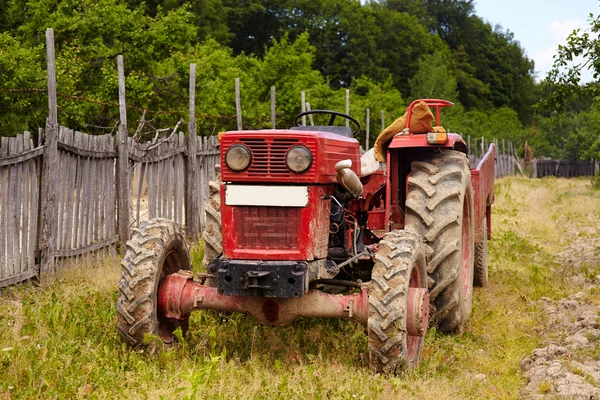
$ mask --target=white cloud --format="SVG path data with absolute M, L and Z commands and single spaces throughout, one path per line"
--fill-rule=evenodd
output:
M 566 39 L 574 30 L 578 29 L 585 30 L 587 26 L 586 22 L 581 19 L 568 19 L 566 20 L 554 20 L 547 26 L 547 36 L 549 45 L 543 50 L 534 54 L 533 58 L 538 80 L 544 79 L 551 68 L 553 63 L 553 56 L 555 55 L 560 44 L 566 44 Z M 587 82 L 592 81 L 592 74 L 588 71 L 582 71 L 582 81 Z M 580 59 L 575 59 L 574 62 L 577 63 L 583 61 Z

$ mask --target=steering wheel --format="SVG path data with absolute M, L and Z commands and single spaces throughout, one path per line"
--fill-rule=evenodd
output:
M 349 115 L 342 113 L 330 110 L 309 110 L 311 111 L 306 111 L 299 114 L 295 117 L 294 122 L 294 126 L 300 126 L 300 119 L 304 116 L 315 114 L 323 114 L 332 115 L 328 123 L 328 126 L 333 126 L 336 117 L 339 116 L 352 122 L 355 128 L 352 132 L 352 136 L 355 137 L 359 133 L 361 129 L 360 124 L 357 120 Z

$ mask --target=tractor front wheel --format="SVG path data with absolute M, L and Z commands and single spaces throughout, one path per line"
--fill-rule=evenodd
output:
M 187 316 L 179 320 L 168 319 L 158 310 L 158 292 L 160 284 L 166 276 L 182 270 L 189 270 L 191 265 L 188 246 L 182 228 L 173 221 L 162 219 L 152 219 L 138 229 L 134 229 L 131 239 L 127 242 L 125 255 L 121 262 L 122 268 L 122 276 L 118 284 L 119 290 L 117 303 L 118 319 L 118 327 L 122 340 L 135 348 L 147 343 L 150 352 L 171 346 L 174 342 L 174 332 L 179 326 L 185 334 L 188 324 Z M 152 335 L 161 340 L 151 340 L 145 343 L 143 338 L 148 335 Z
M 205 215 L 205 228 L 202 233 L 202 237 L 204 244 L 204 253 L 203 264 L 207 271 L 211 275 L 216 275 L 216 271 L 210 271 L 210 265 L 213 260 L 220 257 L 223 251 L 222 244 L 221 209 L 220 186 L 221 182 L 220 165 L 215 165 L 215 179 L 209 182 L 209 197 L 204 205 Z M 205 283 L 208 286 L 216 287 L 216 278 L 210 276 Z
M 369 358 L 371 367 L 375 372 L 394 373 L 404 372 L 419 365 L 428 323 L 429 301 L 427 289 L 427 276 L 425 258 L 421 243 L 422 239 L 419 235 L 404 231 L 395 231 L 386 234 L 379 243 L 379 249 L 376 255 L 369 290 L 368 337 Z

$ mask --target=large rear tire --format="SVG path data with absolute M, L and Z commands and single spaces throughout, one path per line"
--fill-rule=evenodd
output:
M 479 287 L 483 287 L 487 285 L 488 279 L 488 238 L 487 221 L 487 217 L 484 217 L 482 221 L 482 240 L 475 244 L 475 254 L 474 277 L 474 286 Z
M 215 165 L 215 180 L 209 182 L 209 196 L 208 201 L 204 204 L 205 216 L 205 228 L 202 233 L 202 237 L 204 244 L 204 253 L 203 264 L 209 274 L 215 275 L 217 271 L 211 271 L 209 267 L 210 263 L 215 259 L 220 257 L 223 253 L 222 242 L 221 211 L 220 185 L 221 181 L 220 164 Z M 216 287 L 216 278 L 209 277 L 205 283 L 208 286 Z
M 410 232 L 402 231 L 395 231 L 386 234 L 379 243 L 379 249 L 376 254 L 369 291 L 368 340 L 370 366 L 375 372 L 392 373 L 398 373 L 407 371 L 418 366 L 421 357 L 428 316 L 426 314 L 422 336 L 412 336 L 407 332 L 409 297 L 409 287 L 426 288 L 427 280 L 426 263 L 420 236 Z
M 185 334 L 188 326 L 188 319 L 186 315 L 182 320 L 167 319 L 158 308 L 158 289 L 165 276 L 184 270 L 189 270 L 191 265 L 188 245 L 186 241 L 184 232 L 180 226 L 173 221 L 164 219 L 153 219 L 134 230 L 131 239 L 127 242 L 125 255 L 121 262 L 122 268 L 122 275 L 118 285 L 119 289 L 117 302 L 118 320 L 118 329 L 124 342 L 135 348 L 142 346 L 146 335 L 153 335 L 159 337 L 162 342 L 162 346 L 158 345 L 157 340 L 152 340 L 147 344 L 150 352 L 171 346 L 175 339 L 173 333 L 179 326 Z
M 463 330 L 471 312 L 472 302 L 474 267 L 473 189 L 471 183 L 469 165 L 465 155 L 457 151 L 447 150 L 440 153 L 426 154 L 421 161 L 414 161 L 408 183 L 405 226 L 407 230 L 417 233 L 422 236 L 427 247 L 429 285 L 431 305 L 432 322 L 437 325 L 439 330 L 446 332 Z

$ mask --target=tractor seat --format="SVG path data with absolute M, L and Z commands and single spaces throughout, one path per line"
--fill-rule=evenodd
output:
M 349 127 L 341 126 L 294 126 L 290 128 L 290 130 L 305 131 L 312 131 L 327 132 L 337 134 L 349 138 L 353 138 L 352 131 Z

